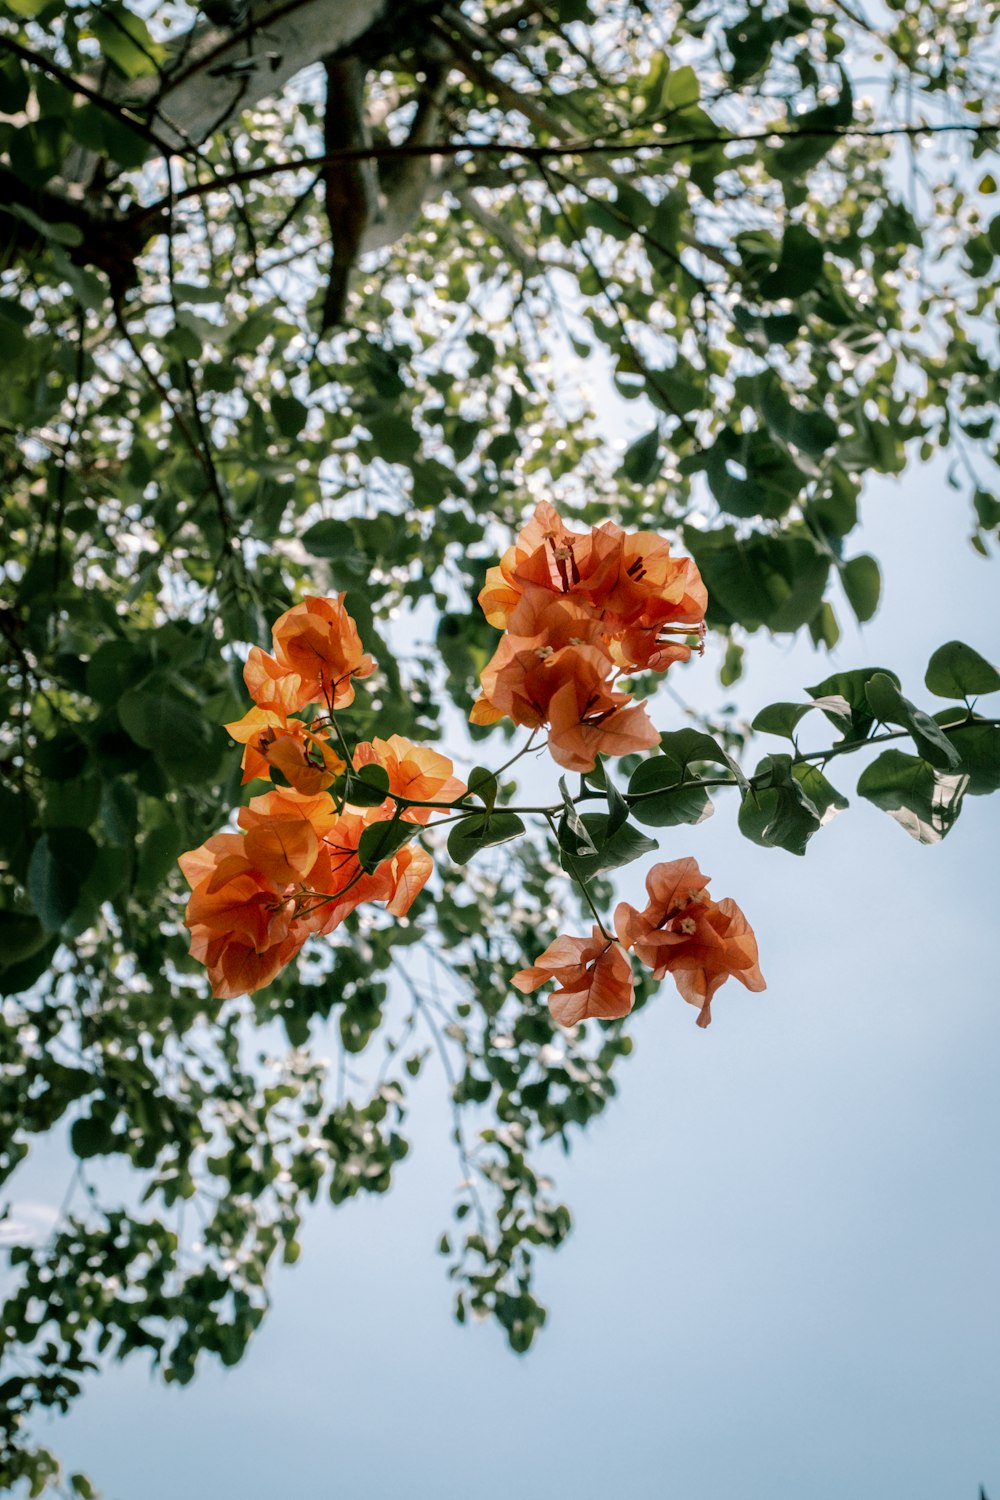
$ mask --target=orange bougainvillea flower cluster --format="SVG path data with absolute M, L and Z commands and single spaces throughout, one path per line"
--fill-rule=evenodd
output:
M 238 831 L 221 832 L 179 859 L 192 891 L 186 912 L 193 956 L 207 967 L 216 997 L 232 998 L 268 985 L 311 936 L 331 934 L 361 903 L 379 903 L 392 915 L 404 917 L 434 869 L 430 853 L 416 842 L 436 811 L 458 811 L 458 828 L 474 823 L 477 838 L 490 832 L 494 805 L 481 797 L 486 813 L 464 803 L 468 790 L 445 755 L 396 735 L 349 745 L 338 713 L 354 700 L 354 681 L 375 671 L 340 597 L 308 598 L 282 615 L 273 628 L 273 654 L 252 648 L 243 675 L 256 705 L 227 729 L 243 749 L 243 781 L 279 781 L 237 812 Z M 671 558 L 666 541 L 649 533 L 626 534 L 609 522 L 583 535 L 566 530 L 552 506 L 542 504 L 497 568 L 491 569 L 480 599 L 489 619 L 506 632 L 482 677 L 482 692 L 471 717 L 484 725 L 506 715 L 532 730 L 548 725 L 550 750 L 560 766 L 586 773 L 600 754 L 621 755 L 653 747 L 660 740 L 643 707 L 614 685 L 623 672 L 661 671 L 692 652 L 684 638 L 701 632 L 706 593 L 691 561 Z M 712 996 L 732 976 L 753 992 L 764 989 L 754 933 L 733 900 L 712 901 L 696 861 L 687 858 L 654 865 L 646 879 L 648 902 L 642 912 L 622 901 L 614 913 L 613 933 L 597 918 L 589 937 L 560 936 L 511 983 L 525 995 L 555 980 L 549 1003 L 554 1020 L 562 1026 L 625 1017 L 635 1004 L 631 952 L 659 980 L 671 973 L 683 998 L 698 1007 L 698 1025 L 710 1024 Z
M 506 631 L 495 655 L 482 674 L 482 692 L 469 717 L 476 724 L 490 724 L 505 716 L 533 729 L 549 725 L 549 749 L 559 765 L 577 772 L 592 770 L 598 753 L 619 756 L 654 747 L 659 738 L 642 705 L 614 686 L 620 675 L 645 671 L 661 672 L 692 654 L 686 637 L 703 635 L 707 594 L 692 560 L 672 557 L 666 540 L 650 532 L 627 533 L 610 521 L 583 534 L 568 530 L 551 504 L 542 503 L 498 566 L 489 570 L 479 601 L 489 622 Z
M 622 949 L 595 924 L 590 939 L 560 935 L 536 960 L 534 965 L 515 974 L 510 982 L 522 992 L 530 993 L 550 980 L 556 980 L 559 987 L 548 997 L 551 1014 L 560 1025 L 570 1027 L 587 1018 L 611 1019 L 623 1017 L 631 1011 L 634 1001 L 634 984 L 630 963 Z
M 683 998 L 700 1009 L 696 1024 L 706 1028 L 711 1022 L 711 1001 L 718 988 L 731 976 L 755 993 L 767 988 L 759 967 L 755 935 L 740 908 L 729 898 L 717 903 L 706 894 L 709 881 L 691 857 L 655 865 L 646 876 L 648 903 L 641 913 L 624 901 L 615 909 L 614 926 L 618 942 L 595 925 L 590 939 L 561 936 L 530 967 L 512 976 L 513 986 L 526 993 L 555 978 L 560 986 L 550 996 L 550 1010 L 557 1023 L 569 1027 L 586 1018 L 613 1019 L 629 1014 L 634 1000 L 632 971 L 624 950 L 632 950 L 658 981 L 670 972 Z
M 236 816 L 241 832 L 220 833 L 179 859 L 192 890 L 187 909 L 192 955 L 208 968 L 214 994 L 221 999 L 252 992 L 271 982 L 311 936 L 330 934 L 363 902 L 382 902 L 390 915 L 404 916 L 432 873 L 432 856 L 423 848 L 407 842 L 373 866 L 363 863 L 358 849 L 365 831 L 379 823 L 415 824 L 414 835 L 429 821 L 434 808 L 406 806 L 408 801 L 449 805 L 466 794 L 447 757 L 397 736 L 357 744 L 350 754 L 351 772 L 337 801 L 328 789 L 347 769 L 347 760 L 329 743 L 336 711 L 354 701 L 353 678 L 369 676 L 376 664 L 363 653 L 355 623 L 344 608 L 342 595 L 335 599 L 309 598 L 284 614 L 273 628 L 274 656 L 254 647 L 246 663 L 245 680 L 257 706 L 227 729 L 243 747 L 244 782 L 280 775 L 288 784 L 254 797 Z M 372 765 L 386 773 L 379 783 L 359 774 Z M 291 716 L 315 704 L 318 716 L 310 722 Z M 351 802 L 352 786 L 365 793 L 363 806 Z M 387 792 L 380 804 L 368 806 L 383 786 Z
M 325 704 L 330 711 L 349 706 L 354 700 L 354 679 L 367 677 L 375 670 L 374 660 L 363 652 L 354 620 L 345 611 L 342 594 L 334 599 L 309 597 L 283 614 L 276 622 L 272 630 L 273 656 L 256 647 L 250 651 L 243 675 L 248 689 L 258 707 L 285 715 L 292 715 L 311 703 Z

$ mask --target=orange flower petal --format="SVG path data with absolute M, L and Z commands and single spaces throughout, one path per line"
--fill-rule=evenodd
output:
M 588 1018 L 613 1019 L 629 1014 L 634 1002 L 634 988 L 631 967 L 625 954 L 613 940 L 607 939 L 595 923 L 590 939 L 559 936 L 531 967 L 512 975 L 512 984 L 524 993 L 529 993 L 551 979 L 557 980 L 559 986 L 548 999 L 553 1020 L 562 1026 L 571 1027 Z

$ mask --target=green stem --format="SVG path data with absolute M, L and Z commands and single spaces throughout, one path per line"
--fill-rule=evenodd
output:
M 613 935 L 608 932 L 601 916 L 589 892 L 586 880 L 574 869 L 571 873 L 571 878 L 581 891 L 599 929 L 602 935 L 608 943 L 615 942 Z M 554 839 L 558 846 L 558 832 L 556 827 L 554 815 L 548 815 L 547 820 Z M 572 856 L 568 856 L 570 863 L 575 866 L 575 861 Z

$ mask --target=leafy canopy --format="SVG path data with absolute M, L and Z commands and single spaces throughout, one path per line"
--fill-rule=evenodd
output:
M 807 634 L 830 649 L 846 610 L 864 622 L 878 609 L 882 573 L 858 534 L 863 480 L 945 452 L 983 554 L 1000 532 L 996 479 L 996 99 L 992 0 L 889 0 L 878 23 L 838 0 L 781 3 L 381 0 L 179 4 L 0 2 L 0 462 L 2 469 L 0 828 L 0 1170 L 11 1185 L 39 1135 L 67 1132 L 80 1175 L 51 1240 L 13 1249 L 18 1281 L 5 1306 L 1 1477 L 41 1493 L 59 1466 L 29 1435 L 32 1413 L 71 1402 L 92 1362 L 146 1348 L 167 1379 L 187 1382 L 205 1354 L 236 1363 L 265 1312 L 270 1264 L 295 1259 L 304 1203 L 385 1191 L 405 1154 L 407 1089 L 430 1058 L 451 1094 L 464 1186 L 446 1236 L 458 1314 L 491 1313 L 522 1351 L 545 1320 L 532 1285 L 535 1249 L 561 1243 L 571 1222 L 533 1155 L 543 1140 L 570 1140 L 607 1104 L 631 1041 L 621 1016 L 558 1031 L 533 972 L 562 973 L 563 998 L 627 993 L 619 948 L 604 948 L 614 871 L 726 803 L 751 841 L 797 854 L 845 803 L 847 755 L 862 755 L 857 790 L 924 843 L 941 839 L 974 798 L 1000 787 L 1000 727 L 980 700 L 1000 687 L 997 671 L 964 641 L 943 642 L 913 703 L 889 667 L 855 664 L 756 712 L 757 753 L 737 720 L 671 719 L 654 748 L 609 765 L 570 714 L 562 740 L 593 766 L 539 813 L 521 815 L 501 728 L 472 724 L 476 757 L 433 882 L 398 919 L 359 907 L 322 948 L 310 942 L 250 998 L 213 996 L 188 942 L 177 856 L 198 846 L 248 797 L 227 731 L 247 714 L 242 661 L 304 597 L 342 600 L 378 670 L 359 684 L 346 748 L 319 726 L 242 741 L 274 775 L 301 764 L 359 814 L 384 805 L 391 772 L 353 753 L 396 737 L 449 755 L 500 638 L 475 599 L 534 504 L 553 501 L 570 527 L 666 533 L 707 589 L 706 626 L 726 639 L 724 682 L 732 686 L 754 633 Z M 636 1008 L 647 1002 L 659 923 L 703 920 L 661 905 L 670 860 L 616 935 L 634 940 Z M 368 880 L 428 835 L 403 815 L 367 829 L 358 862 Z M 371 1084 L 337 1092 L 309 1047 L 331 1031 Z M 100 1171 L 106 1157 L 127 1161 L 138 1190 L 122 1205 Z M 258 1064 L 246 1039 L 277 1021 L 289 1048 Z M 178 1204 L 203 1207 L 198 1254 L 178 1236 Z M 621 454 L 607 438 L 612 399 L 637 434 Z M 553 953 L 566 908 L 580 948 Z M 715 936 L 745 944 L 727 902 Z

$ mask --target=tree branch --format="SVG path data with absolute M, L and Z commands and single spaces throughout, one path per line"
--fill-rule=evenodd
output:
M 609 140 L 580 139 L 545 146 L 526 143 L 466 140 L 376 145 L 305 156 L 215 176 L 208 181 L 193 184 L 175 194 L 175 204 L 244 183 L 267 180 L 281 173 L 320 169 L 331 162 L 364 159 L 381 160 L 411 157 L 505 156 L 540 161 L 571 156 L 626 155 L 652 151 L 662 153 L 715 145 L 735 145 L 813 137 L 864 139 L 906 138 L 949 133 L 963 133 L 979 138 L 1000 133 L 1000 122 L 951 122 L 937 124 L 897 125 L 868 129 L 861 127 L 807 127 L 791 130 L 775 126 L 745 133 L 721 131 L 713 135 L 700 134 L 681 137 Z M 139 210 L 135 217 L 140 220 L 162 214 L 168 202 L 161 199 Z

